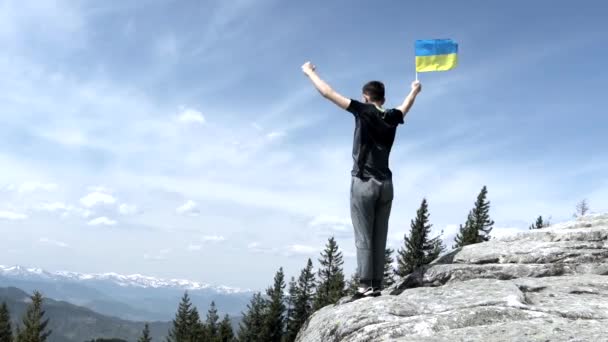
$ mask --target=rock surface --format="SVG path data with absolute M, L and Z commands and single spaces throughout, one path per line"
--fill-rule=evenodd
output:
M 442 256 L 427 267 L 399 280 L 394 286 L 384 291 L 382 296 L 349 302 L 345 300 L 317 311 L 308 321 L 297 337 L 297 342 L 370 341 L 598 341 L 608 341 L 608 215 L 590 215 L 574 221 L 539 230 L 529 231 L 452 251 Z

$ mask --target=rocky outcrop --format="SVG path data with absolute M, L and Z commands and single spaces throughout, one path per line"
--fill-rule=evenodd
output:
M 323 308 L 314 314 L 300 332 L 297 342 L 364 341 L 608 341 L 608 215 L 591 215 L 570 222 L 465 247 L 445 254 L 428 266 L 400 280 L 392 287 L 383 291 L 383 296 L 350 302 L 346 299 L 337 304 Z

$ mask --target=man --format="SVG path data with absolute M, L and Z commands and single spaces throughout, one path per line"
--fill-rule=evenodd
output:
M 333 89 L 317 75 L 315 66 L 308 62 L 302 66 L 302 70 L 309 78 L 321 95 L 340 107 L 352 113 L 355 118 L 355 126 L 353 146 L 353 162 L 350 201 L 351 218 L 355 233 L 355 241 L 357 252 L 357 270 L 360 281 L 357 292 L 352 299 L 381 295 L 386 244 L 393 194 L 392 174 L 389 168 L 389 156 L 394 140 L 397 126 L 402 123 L 421 89 L 421 84 L 417 81 L 412 83 L 410 92 L 400 106 L 390 109 L 384 109 L 385 91 L 382 82 L 372 81 L 365 84 L 362 90 L 362 102 L 344 97 Z

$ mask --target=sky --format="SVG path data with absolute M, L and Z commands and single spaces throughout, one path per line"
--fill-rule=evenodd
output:
M 335 236 L 344 255 L 347 276 L 355 270 L 355 250 L 348 203 L 354 117 L 320 97 L 300 70 L 308 59 L 316 65 L 322 78 L 343 95 L 359 99 L 361 86 L 369 80 L 382 80 L 387 86 L 387 106 L 397 106 L 407 94 L 414 75 L 414 40 L 450 37 L 459 43 L 459 64 L 455 71 L 419 74 L 424 88 L 397 134 L 390 161 L 395 189 L 388 245 L 398 249 L 423 197 L 428 200 L 434 235 L 442 231 L 449 245 L 484 184 L 488 188 L 494 237 L 526 229 L 539 214 L 558 222 L 571 219 L 576 203 L 586 197 L 593 212 L 608 212 L 608 170 L 606 96 L 608 41 L 608 5 L 601 1 L 436 1 L 432 2 L 380 1 L 285 2 L 276 0 L 136 1 L 0 1 L 0 237 L 0 264 L 90 273 L 113 272 L 195 280 L 213 284 L 256 289 L 270 285 L 275 272 L 282 266 L 288 277 L 297 275 L 310 257 L 315 264 L 328 237 Z

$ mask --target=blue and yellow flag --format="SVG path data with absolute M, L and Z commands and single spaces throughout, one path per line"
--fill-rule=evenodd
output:
M 450 39 L 434 39 L 430 40 L 417 40 L 415 43 L 416 67 L 416 72 L 448 71 L 456 67 L 458 60 L 458 44 Z

